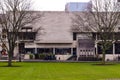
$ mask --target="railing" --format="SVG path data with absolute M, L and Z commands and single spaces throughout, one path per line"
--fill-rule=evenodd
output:
M 100 61 L 102 59 L 97 57 L 96 56 L 90 55 L 89 56 L 81 55 L 78 59 L 78 61 Z

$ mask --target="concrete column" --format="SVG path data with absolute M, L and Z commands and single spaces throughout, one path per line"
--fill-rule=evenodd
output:
M 80 56 L 80 52 L 79 49 L 78 45 L 79 47 L 78 42 L 78 38 L 77 41 L 77 48 L 76 46 L 77 50 L 77 54 L 76 52 L 77 58 L 77 62 Z
M 55 48 L 53 48 L 53 53 L 55 56 Z
M 98 35 L 96 33 L 96 40 L 98 40 Z
M 98 55 L 98 46 L 97 42 L 95 42 L 95 46 L 96 50 L 95 54 Z
M 115 43 L 113 43 L 113 58 L 115 61 Z
M 71 55 L 73 55 L 73 48 L 71 46 Z
M 35 54 L 37 54 L 37 45 L 35 43 Z
M 77 60 L 78 60 L 80 56 L 80 52 L 77 46 Z
M 93 54 L 98 55 L 98 44 L 97 43 L 98 39 L 98 35 L 96 33 L 96 40 L 95 44 L 96 52 Z

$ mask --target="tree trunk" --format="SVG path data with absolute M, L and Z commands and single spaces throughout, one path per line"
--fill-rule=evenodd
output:
M 11 50 L 8 54 L 8 67 L 11 67 L 12 65 L 12 54 Z
M 19 62 L 21 62 L 21 53 L 19 53 Z
M 105 50 L 103 50 L 102 59 L 102 64 L 105 65 Z

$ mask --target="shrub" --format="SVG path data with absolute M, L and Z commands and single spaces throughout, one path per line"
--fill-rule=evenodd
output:
M 42 53 L 43 54 L 39 54 L 39 59 L 44 60 L 56 60 L 56 59 L 54 54 L 50 54 Z
M 34 59 L 34 54 L 30 53 L 30 55 L 29 53 L 30 59 Z
M 39 54 L 39 59 L 44 60 L 46 55 L 47 54 Z

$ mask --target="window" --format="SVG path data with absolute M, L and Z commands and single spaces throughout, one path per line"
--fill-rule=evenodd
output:
M 24 53 L 25 45 L 25 43 L 19 43 L 19 53 Z
M 6 35 L 4 34 L 2 34 L 2 38 L 5 39 L 6 37 Z
M 22 31 L 31 32 L 32 31 L 32 27 L 22 27 L 21 29 Z
M 37 50 L 39 54 L 44 54 L 53 53 L 53 48 L 38 48 Z
M 76 33 L 73 33 L 73 40 L 76 40 Z
M 73 48 L 73 55 L 76 55 L 76 48 Z
M 118 27 L 118 30 L 120 30 L 120 27 Z
M 6 29 L 2 29 L 2 38 L 5 39 L 7 35 L 7 30 Z
M 19 32 L 19 39 L 22 40 L 35 40 L 36 34 L 36 32 Z
M 55 54 L 58 55 L 67 55 L 71 54 L 71 48 L 55 48 Z

